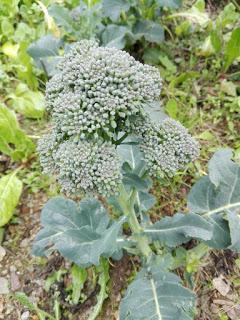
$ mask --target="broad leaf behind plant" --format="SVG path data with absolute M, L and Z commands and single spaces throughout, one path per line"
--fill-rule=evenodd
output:
M 191 212 L 199 214 L 210 222 L 213 226 L 213 238 L 207 243 L 211 246 L 218 248 L 229 248 L 233 250 L 240 251 L 239 215 L 240 209 L 240 166 L 232 161 L 232 151 L 229 149 L 224 149 L 215 153 L 209 163 L 209 175 L 202 178 L 193 186 L 188 197 L 188 207 Z

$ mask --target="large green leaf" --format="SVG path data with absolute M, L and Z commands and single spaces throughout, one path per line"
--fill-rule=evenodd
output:
M 225 248 L 230 246 L 233 249 L 239 251 L 238 245 L 235 247 L 238 243 L 238 239 L 236 239 L 236 231 L 233 226 L 238 224 L 240 205 L 240 166 L 231 160 L 232 152 L 230 149 L 224 149 L 215 153 L 209 163 L 209 175 L 202 178 L 194 185 L 189 194 L 188 199 L 188 207 L 191 212 L 199 214 L 206 218 L 214 226 L 213 235 L 213 239 L 208 243 L 214 247 Z
M 148 114 L 152 121 L 158 123 L 162 121 L 168 117 L 164 112 L 161 105 L 159 101 L 155 101 L 144 105 L 144 111 Z
M 180 282 L 180 278 L 157 265 L 154 265 L 147 268 L 143 268 L 137 275 L 136 279 L 132 282 L 128 288 L 125 296 L 121 302 L 120 307 L 120 320 L 189 320 L 193 319 L 192 313 L 194 306 L 195 295 L 191 291 L 183 287 Z
M 164 30 L 162 26 L 158 23 L 148 20 L 141 20 L 143 21 L 138 21 L 134 27 L 133 30 L 134 35 L 139 39 L 143 37 L 146 41 L 154 43 L 161 43 L 164 39 Z
M 240 56 L 240 28 L 237 28 L 232 32 L 231 37 L 226 46 L 225 53 L 225 70 L 227 70 L 234 60 Z
M 103 15 L 110 18 L 112 21 L 116 21 L 119 19 L 121 12 L 125 12 L 128 11 L 133 3 L 133 0 L 117 0 L 119 1 L 113 0 L 103 0 L 102 3 Z
M 195 238 L 203 240 L 210 240 L 212 236 L 212 228 L 211 224 L 207 222 L 204 218 L 196 214 L 182 214 L 178 213 L 171 217 L 166 217 L 162 219 L 154 224 L 144 229 L 144 233 L 153 241 L 160 241 L 161 243 L 171 247 L 174 247 L 188 241 L 192 238 Z
M 18 203 L 22 192 L 22 183 L 16 176 L 16 172 L 12 173 L 2 177 L 0 180 L 0 227 L 1 227 L 7 223 L 11 218 L 14 212 L 14 210 Z
M 110 47 L 114 47 L 120 49 L 122 49 L 128 45 L 129 45 L 133 44 L 136 40 L 135 41 L 134 36 L 129 28 L 130 27 L 111 24 L 104 29 L 104 31 L 101 36 L 102 38 L 102 42 L 104 46 Z
M 5 154 L 10 156 L 14 160 L 20 160 L 29 156 L 33 152 L 35 148 L 33 143 L 31 140 L 19 127 L 15 113 L 4 105 L 0 103 L 0 151 Z
M 105 209 L 97 199 L 89 199 L 83 200 L 78 204 L 71 200 L 59 197 L 57 197 L 48 201 L 42 210 L 41 221 L 43 228 L 38 234 L 33 245 L 33 253 L 36 255 L 43 255 L 48 253 L 54 249 L 56 249 L 66 258 L 74 262 L 80 266 L 85 267 L 92 265 L 99 265 L 100 256 L 109 257 L 119 249 L 117 238 L 120 231 L 123 219 L 111 223 Z
M 75 23 L 71 15 L 70 11 L 66 8 L 57 4 L 52 4 L 48 9 L 49 14 L 53 17 L 57 25 L 63 28 L 66 32 L 75 36 L 79 35 L 78 34 Z
M 62 40 L 55 37 L 49 34 L 42 37 L 35 42 L 31 43 L 27 50 L 28 54 L 33 58 L 36 63 L 38 67 L 44 70 L 48 76 L 50 76 L 54 75 L 57 71 L 56 72 L 56 67 L 59 62 L 61 58 L 60 56 L 59 58 L 59 51 L 62 45 Z
M 20 83 L 17 87 L 14 93 L 12 93 L 8 96 L 11 100 L 11 106 L 18 112 L 30 118 L 38 119 L 43 117 L 45 109 L 44 98 L 43 94 L 41 92 L 37 91 L 33 91 L 29 89 L 27 85 Z
M 170 9 L 175 9 L 179 8 L 182 4 L 182 0 L 156 0 L 156 2 L 159 6 L 163 7 L 172 8 Z

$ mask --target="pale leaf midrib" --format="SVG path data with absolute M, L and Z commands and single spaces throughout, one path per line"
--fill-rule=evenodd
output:
M 159 305 L 157 293 L 155 285 L 153 278 L 151 278 L 150 281 L 152 289 L 153 295 L 154 300 L 156 308 L 156 315 L 157 315 L 159 320 L 162 320 L 162 318 L 160 310 L 160 305 Z

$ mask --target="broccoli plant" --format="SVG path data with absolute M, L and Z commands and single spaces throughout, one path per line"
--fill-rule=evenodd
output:
M 66 195 L 74 199 L 86 197 L 79 202 L 63 197 L 57 197 L 48 201 L 43 209 L 41 218 L 42 228 L 35 239 L 33 251 L 36 255 L 47 255 L 56 250 L 66 258 L 82 268 L 100 265 L 104 259 L 118 259 L 125 253 L 139 255 L 141 259 L 140 270 L 128 288 L 120 306 L 120 320 L 166 320 L 194 319 L 195 295 L 191 290 L 183 286 L 179 277 L 174 273 L 173 252 L 176 247 L 193 239 L 203 242 L 214 248 L 240 250 L 239 226 L 240 222 L 237 212 L 240 205 L 240 167 L 231 160 L 231 150 L 218 151 L 209 162 L 209 174 L 195 184 L 188 197 L 188 213 L 177 213 L 171 217 L 162 217 L 158 222 L 152 223 L 147 212 L 154 204 L 154 197 L 148 192 L 152 185 L 152 178 L 171 179 L 179 170 L 183 170 L 199 156 L 199 144 L 180 123 L 165 116 L 160 110 L 159 98 L 162 82 L 158 69 L 138 62 L 126 52 L 113 48 L 99 47 L 96 42 L 84 40 L 75 44 L 62 59 L 58 67 L 58 73 L 48 82 L 46 90 L 46 104 L 52 120 L 52 131 L 40 140 L 38 146 L 41 163 L 44 171 L 55 176 Z M 115 208 L 113 215 L 108 214 L 106 208 L 98 199 L 99 195 Z

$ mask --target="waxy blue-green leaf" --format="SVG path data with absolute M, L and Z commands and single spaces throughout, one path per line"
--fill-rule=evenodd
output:
M 211 224 L 207 222 L 204 218 L 196 214 L 184 214 L 178 213 L 171 217 L 166 217 L 157 222 L 150 226 L 144 229 L 144 233 L 153 241 L 158 241 L 168 246 L 173 247 L 179 245 L 188 241 L 193 238 L 204 240 L 210 240 L 212 236 L 212 228 Z
M 14 212 L 14 210 L 18 203 L 22 192 L 22 183 L 17 177 L 15 172 L 12 173 L 4 176 L 0 179 L 0 227 L 4 226 L 7 222 L 8 223 L 12 216 Z
M 43 70 L 48 76 L 52 76 L 53 75 L 57 72 L 56 67 L 59 62 L 61 58 L 59 55 L 59 51 L 62 45 L 62 40 L 55 37 L 49 34 L 42 37 L 36 41 L 34 42 L 28 47 L 27 52 L 34 60 L 39 69 L 43 69 Z
M 156 198 L 148 192 L 140 191 L 138 193 L 139 204 L 140 208 L 141 211 L 146 212 L 153 207 L 156 201 Z
M 216 248 L 230 248 L 239 251 L 239 246 L 240 234 L 238 231 L 239 241 L 237 238 L 237 231 L 238 219 L 236 215 L 239 215 L 240 211 L 240 166 L 232 161 L 232 151 L 229 149 L 224 149 L 215 153 L 211 160 L 209 162 L 209 175 L 202 178 L 194 185 L 189 194 L 188 199 L 188 207 L 191 212 L 199 214 L 210 222 L 213 226 L 213 238 L 206 243 Z
M 162 121 L 167 118 L 169 117 L 164 113 L 160 104 L 161 103 L 157 101 L 153 101 L 155 102 L 149 103 L 144 105 L 144 109 L 149 116 L 152 121 L 158 123 Z
M 180 278 L 174 274 L 167 271 L 158 265 L 154 265 L 147 268 L 143 268 L 137 275 L 136 279 L 132 282 L 128 288 L 125 296 L 121 302 L 120 307 L 120 320 L 179 320 L 193 320 L 193 312 L 195 300 L 195 295 L 189 290 L 183 287 L 180 282 Z
M 231 237 L 231 244 L 229 247 L 229 249 L 239 252 L 240 252 L 240 216 L 238 211 L 238 213 L 229 211 L 227 214 L 228 222 L 229 222 L 229 226 Z
M 125 12 L 129 10 L 132 4 L 133 6 L 134 2 L 133 0 L 117 0 L 119 1 L 113 0 L 103 0 L 102 2 L 103 16 L 108 17 L 113 21 L 117 21 L 119 19 L 121 12 Z
M 52 4 L 48 9 L 50 16 L 54 18 L 54 20 L 58 26 L 63 28 L 67 33 L 77 36 L 78 34 L 73 17 L 71 15 L 70 11 L 66 8 L 57 4 Z
M 128 45 L 129 45 L 133 44 L 136 40 L 130 29 L 126 26 L 123 26 L 111 24 L 107 26 L 102 34 L 102 42 L 104 46 L 109 47 L 114 47 L 118 49 L 122 49 Z
M 145 171 L 145 162 L 144 155 L 140 150 L 139 146 L 138 145 L 130 144 L 122 144 L 117 147 L 117 151 L 120 156 L 121 160 L 123 164 L 126 163 L 130 166 L 129 172 L 136 173 L 134 174 L 140 175 L 144 173 Z
M 141 20 L 143 21 L 138 21 L 134 27 L 133 30 L 134 35 L 139 39 L 144 38 L 146 41 L 154 43 L 161 43 L 164 39 L 164 30 L 162 26 L 158 23 L 148 20 Z
M 209 176 L 204 177 L 197 182 L 190 191 L 188 198 L 188 206 L 191 212 L 207 215 L 208 217 L 214 213 L 219 213 L 240 209 L 240 166 L 235 163 L 231 160 L 232 154 L 231 150 L 225 149 L 215 153 L 209 163 Z
M 231 244 L 231 240 L 230 231 L 228 223 L 229 222 L 220 215 L 216 213 L 208 217 L 207 220 L 212 225 L 213 229 L 212 234 L 212 238 L 206 242 L 210 247 L 218 249 L 223 249 L 228 248 Z
M 100 256 L 109 257 L 114 253 L 119 250 L 119 245 L 117 239 L 124 219 L 111 223 L 106 211 L 100 202 L 95 199 L 89 199 L 83 200 L 78 204 L 71 200 L 59 197 L 57 197 L 48 201 L 42 210 L 41 221 L 43 228 L 36 237 L 33 247 L 33 253 L 36 255 L 44 255 L 55 249 L 59 251 L 61 255 L 80 266 L 85 267 L 92 265 L 98 265 Z
M 182 0 L 156 0 L 156 2 L 159 6 L 164 7 L 166 7 L 172 9 L 176 9 L 180 8 L 180 7 L 182 4 Z

